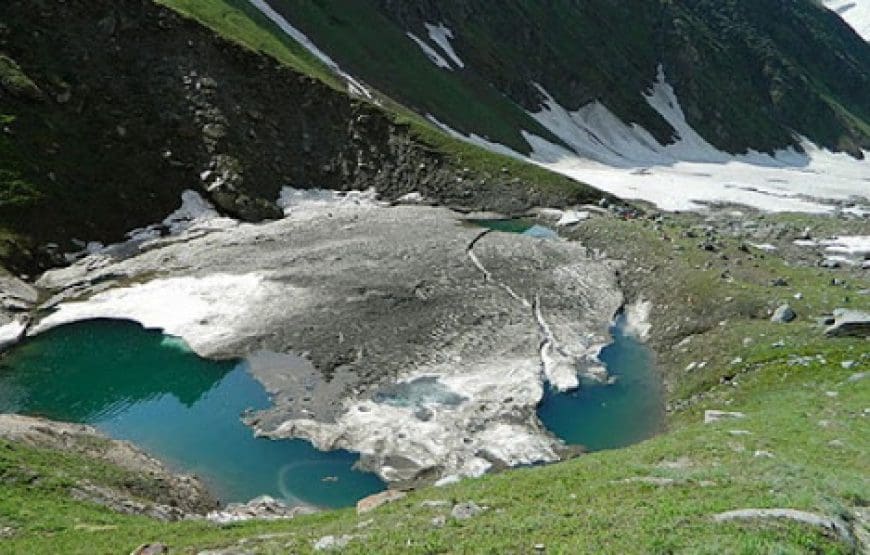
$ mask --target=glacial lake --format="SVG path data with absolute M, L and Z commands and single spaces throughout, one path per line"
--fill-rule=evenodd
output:
M 360 499 L 385 488 L 385 484 L 374 475 L 353 469 L 359 455 L 344 451 L 320 452 L 307 441 L 258 439 L 239 417 L 247 410 L 268 409 L 269 398 L 262 385 L 250 375 L 244 362 L 209 361 L 196 356 L 183 341 L 127 321 L 93 320 L 57 328 L 28 340 L 0 358 L 0 412 L 24 414 L 92 425 L 111 437 L 133 442 L 175 470 L 200 476 L 223 502 L 244 502 L 264 493 L 292 504 L 304 503 L 327 508 L 351 506 Z M 582 445 L 591 451 L 621 447 L 649 438 L 659 430 L 663 414 L 660 387 L 648 349 L 624 332 L 624 319 L 613 326 L 614 342 L 601 355 L 616 383 L 611 385 L 585 384 L 579 391 L 567 393 L 548 392 L 537 411 L 545 426 L 568 443 Z M 450 398 L 434 384 L 421 383 L 414 388 L 415 395 L 425 395 L 446 404 L 463 402 L 462 397 Z M 398 386 L 384 391 L 382 402 L 405 405 L 409 393 Z
M 0 412 L 12 412 L 92 425 L 113 438 L 132 441 L 176 470 L 200 476 L 223 502 L 245 502 L 264 493 L 292 504 L 301 502 L 321 507 L 345 507 L 386 487 L 375 475 L 352 469 L 359 456 L 343 451 L 323 453 L 306 441 L 258 439 L 239 417 L 246 409 L 267 409 L 270 400 L 262 385 L 247 372 L 244 363 L 208 361 L 199 357 L 187 348 L 185 342 L 125 321 L 94 320 L 56 328 L 26 342 L 0 358 Z
M 565 393 L 548 390 L 538 409 L 538 416 L 548 429 L 568 444 L 584 446 L 588 451 L 595 451 L 623 447 L 648 439 L 660 431 L 664 420 L 664 405 L 661 379 L 655 368 L 652 354 L 646 346 L 626 332 L 626 318 L 620 315 L 611 329 L 613 343 L 602 350 L 600 357 L 607 368 L 609 375 L 615 378 L 614 384 L 583 383 L 579 390 Z

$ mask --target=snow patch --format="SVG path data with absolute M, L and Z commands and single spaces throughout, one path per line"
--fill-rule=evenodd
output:
M 24 334 L 27 328 L 27 322 L 21 319 L 16 319 L 4 325 L 0 325 L 0 352 L 18 343 Z
M 209 356 L 232 342 L 234 338 L 247 333 L 247 321 L 255 320 L 262 315 L 251 313 L 252 307 L 261 306 L 271 298 L 276 298 L 271 284 L 262 274 L 251 273 L 242 275 L 216 274 L 199 277 L 178 277 L 158 279 L 128 287 L 111 289 L 98 294 L 85 301 L 60 303 L 56 311 L 40 321 L 29 333 L 35 335 L 64 324 L 99 318 L 132 320 L 147 328 L 163 330 L 166 334 L 180 337 L 186 341 L 194 352 L 202 356 Z
M 870 152 L 865 152 L 865 160 L 858 160 L 845 153 L 834 153 L 818 147 L 805 138 L 800 138 L 803 154 L 792 148 L 777 151 L 773 156 L 752 151 L 736 156 L 716 150 L 688 125 L 673 88 L 666 81 L 663 69 L 659 68 L 656 81 L 642 97 L 676 129 L 673 144 L 660 145 L 651 134 L 636 124 L 626 125 L 600 102 L 593 102 L 572 113 L 562 107 L 539 85 L 543 99 L 541 111 L 529 114 L 568 146 L 558 145 L 527 131 L 520 132 L 533 151 L 528 158 L 505 146 L 475 135 L 463 135 L 429 115 L 428 119 L 452 136 L 501 154 L 532 162 L 625 199 L 646 201 L 668 211 L 697 211 L 706 209 L 708 205 L 725 203 L 749 206 L 767 212 L 838 213 L 862 218 L 870 205 Z
M 464 63 L 456 53 L 451 42 L 455 37 L 451 29 L 447 28 L 442 22 L 437 25 L 426 23 L 425 27 L 431 40 L 443 50 L 454 63 L 457 67 L 461 69 L 465 67 Z
M 406 32 L 407 36 L 415 42 L 429 59 L 438 67 L 452 71 L 453 67 L 437 52 L 425 42 L 411 32 Z
M 426 118 L 437 127 L 452 137 L 475 145 L 496 153 L 520 160 L 527 161 L 526 157 L 510 148 L 504 145 L 497 143 L 473 133 L 468 135 L 463 134 L 455 130 L 439 120 L 433 114 L 427 114 Z
M 360 82 L 340 68 L 337 63 L 321 50 L 304 34 L 291 25 L 282 15 L 277 12 L 264 0 L 248 0 L 251 4 L 280 28 L 285 33 L 302 46 L 331 70 L 346 81 L 350 92 L 355 95 L 372 99 L 373 97 L 369 90 Z
M 870 0 L 823 0 L 823 4 L 829 9 L 835 12 L 847 23 L 866 41 L 870 41 Z
M 544 395 L 541 370 L 532 360 L 519 359 L 461 367 L 447 373 L 442 369 L 425 370 L 403 377 L 399 383 L 436 378 L 441 386 L 461 396 L 463 401 L 457 404 L 445 404 L 430 400 L 407 406 L 397 403 L 378 402 L 371 399 L 345 401 L 345 412 L 332 424 L 306 419 L 288 420 L 267 435 L 278 438 L 299 437 L 309 439 L 320 449 L 350 448 L 361 453 L 366 466 L 375 469 L 381 478 L 388 482 L 410 479 L 421 469 L 438 468 L 440 474 L 452 478 L 480 476 L 491 469 L 493 460 L 508 466 L 558 461 L 556 449 L 560 443 L 533 425 L 518 423 L 517 416 L 526 413 L 533 422 L 537 422 L 533 409 Z M 414 468 L 410 471 L 390 465 L 390 459 L 411 461 Z M 346 442 L 353 437 L 352 446 Z

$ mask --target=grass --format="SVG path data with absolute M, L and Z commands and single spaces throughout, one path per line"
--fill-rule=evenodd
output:
M 28 77 L 17 63 L 8 56 L 0 54 L 0 87 L 7 90 L 10 94 L 36 100 L 42 98 L 42 93 L 35 83 Z
M 5 446 L 0 453 L 0 526 L 12 526 L 17 534 L 0 543 L 0 552 L 125 553 L 144 541 L 162 541 L 181 553 L 228 546 L 260 553 L 308 552 L 323 535 L 353 535 L 346 553 L 530 553 L 541 543 L 549 553 L 849 553 L 849 547 L 819 529 L 782 521 L 715 523 L 712 514 L 740 508 L 791 508 L 847 518 L 870 501 L 866 408 L 870 405 L 870 379 L 850 381 L 851 375 L 870 366 L 864 339 L 826 339 L 809 316 L 790 326 L 771 324 L 763 311 L 746 310 L 733 300 L 727 325 L 696 329 L 687 349 L 660 358 L 659 363 L 670 384 L 669 401 L 693 400 L 668 418 L 669 432 L 630 448 L 596 453 L 551 466 L 514 470 L 446 487 L 419 491 L 398 502 L 361 517 L 352 510 L 334 511 L 282 523 L 260 523 L 219 527 L 199 522 L 168 524 L 114 514 L 95 506 L 70 500 L 64 489 L 80 477 L 113 476 L 113 471 L 85 459 Z M 829 276 L 811 267 L 786 266 L 780 257 L 769 254 L 731 281 L 710 278 L 706 262 L 721 256 L 698 249 L 689 237 L 676 240 L 684 248 L 669 267 L 655 275 L 662 287 L 649 291 L 675 299 L 690 295 L 699 299 L 688 311 L 700 314 L 719 304 L 722 297 L 741 294 L 764 305 L 773 295 L 766 284 L 769 277 L 783 275 L 806 295 L 795 307 L 801 315 L 823 312 L 840 305 L 869 309 L 867 298 L 829 286 Z M 674 247 L 648 222 L 609 219 L 592 221 L 577 233 L 607 234 L 611 253 L 629 259 L 635 252 L 647 254 L 637 261 L 642 267 L 652 260 L 664 261 Z M 468 522 L 449 518 L 450 505 L 466 500 L 489 508 Z M 744 412 L 744 419 L 705 425 L 702 414 L 706 408 Z M 693 228 L 693 218 L 665 223 L 669 236 Z M 832 221 L 821 217 L 781 218 L 824 228 Z M 688 375 L 682 369 L 687 360 L 708 360 L 705 369 Z M 658 323 L 684 317 L 681 309 L 667 309 Z M 637 478 L 670 479 L 670 485 L 652 485 Z M 423 500 L 445 501 L 445 507 L 423 507 Z M 739 243 L 738 239 L 722 239 L 726 250 Z M 32 482 L 20 479 L 22 474 L 45 476 Z M 443 528 L 432 523 L 435 517 L 447 517 Z M 858 363 L 855 368 L 843 368 L 844 360 Z M 689 327 L 667 339 L 674 342 Z M 773 346 L 781 338 L 787 348 Z

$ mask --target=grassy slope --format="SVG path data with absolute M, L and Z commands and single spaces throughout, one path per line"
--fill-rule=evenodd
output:
M 243 537 L 246 548 L 268 553 L 310 550 L 312 542 L 325 535 L 356 535 L 347 552 L 459 553 L 464 552 L 528 552 L 540 542 L 556 553 L 646 553 L 679 551 L 697 553 L 845 553 L 848 549 L 818 530 L 783 522 L 716 524 L 710 516 L 718 512 L 745 507 L 785 507 L 836 516 L 868 503 L 866 409 L 870 404 L 870 380 L 847 381 L 860 368 L 844 369 L 840 363 L 849 359 L 870 367 L 865 340 L 824 338 L 810 316 L 841 306 L 870 309 L 868 297 L 830 286 L 830 274 L 814 268 L 785 267 L 777 257 L 767 255 L 732 282 L 709 277 L 718 270 L 703 267 L 719 256 L 697 250 L 695 239 L 679 239 L 685 251 L 668 270 L 657 274 L 662 283 L 679 283 L 665 291 L 675 303 L 691 295 L 700 300 L 693 312 L 713 311 L 726 295 L 768 299 L 803 291 L 805 300 L 794 304 L 803 318 L 787 327 L 734 312 L 728 324 L 699 331 L 687 352 L 661 360 L 667 376 L 678 375 L 686 360 L 708 360 L 708 367 L 690 380 L 672 381 L 671 401 L 703 393 L 703 399 L 689 409 L 670 415 L 668 433 L 628 449 L 598 453 L 548 467 L 511 471 L 441 489 L 425 490 L 369 515 L 358 516 L 351 510 L 321 514 L 287 523 L 243 525 L 217 529 L 200 523 L 156 524 L 141 518 L 124 517 L 64 498 L 59 480 L 39 480 L 31 484 L 1 479 L 0 526 L 21 527 L 21 533 L 0 544 L 0 552 L 123 552 L 143 541 L 161 540 L 178 550 L 233 545 Z M 609 235 L 613 254 L 628 258 L 647 252 L 642 266 L 663 258 L 672 247 L 645 223 L 598 220 L 583 232 Z M 0 448 L 0 468 L 32 467 L 42 472 L 76 476 L 84 462 L 63 457 L 49 467 L 42 454 L 18 448 L 11 456 Z M 443 529 L 432 526 L 432 519 L 450 509 L 420 507 L 424 500 L 473 501 L 490 508 L 485 514 L 463 523 L 449 520 Z M 710 425 L 701 424 L 704 408 L 745 411 L 746 419 Z M 621 480 L 641 477 L 674 478 L 674 485 L 658 486 Z M 772 289 L 765 285 L 771 278 L 786 276 L 792 287 Z M 807 366 L 788 363 L 794 354 L 814 357 Z M 736 376 L 737 385 L 716 385 L 725 376 Z M 683 222 L 665 230 L 678 237 Z M 785 350 L 772 346 L 779 338 L 787 342 Z M 750 435 L 731 435 L 734 429 L 749 431 Z M 739 243 L 730 240 L 725 247 L 734 250 Z M 736 366 L 730 362 L 738 355 L 744 360 Z M 16 514 L 26 504 L 32 504 L 26 513 Z M 773 457 L 757 456 L 756 451 L 769 452 Z M 743 337 L 756 339 L 745 347 Z

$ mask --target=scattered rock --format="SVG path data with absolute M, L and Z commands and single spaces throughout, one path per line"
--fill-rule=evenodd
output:
M 866 378 L 870 373 L 866 372 L 862 372 L 851 375 L 846 381 L 849 383 L 854 383 L 862 380 Z
M 130 555 L 161 555 L 169 553 L 169 550 L 167 546 L 161 543 L 147 543 L 149 544 L 144 544 L 136 548 Z
M 437 528 L 441 528 L 445 526 L 446 524 L 446 517 L 442 515 L 440 515 L 433 518 L 432 517 L 431 523 L 433 527 Z
M 342 549 L 348 545 L 353 540 L 353 536 L 348 535 L 344 535 L 337 537 L 332 535 L 328 535 L 321 538 L 315 542 L 313 547 L 315 551 L 329 551 Z
M 7 526 L 2 526 L 0 529 L 0 539 L 11 538 L 16 534 L 16 530 L 14 528 Z
M 714 410 L 706 410 L 704 414 L 704 423 L 707 424 L 715 423 L 720 421 L 734 419 L 741 419 L 745 417 L 745 414 L 741 412 L 733 412 Z
M 291 507 L 280 501 L 268 496 L 262 496 L 243 504 L 238 503 L 229 505 L 224 509 L 208 513 L 207 520 L 220 524 L 224 524 L 254 520 L 285 520 L 294 518 L 299 515 L 315 513 L 317 509 L 307 506 L 299 506 Z
M 771 322 L 778 323 L 789 323 L 797 319 L 797 314 L 789 305 L 785 304 L 778 307 L 771 318 Z
M 451 512 L 452 517 L 457 520 L 468 520 L 484 512 L 485 509 L 472 502 L 463 502 L 465 503 L 460 503 L 454 506 Z
M 757 458 L 774 458 L 774 454 L 770 452 L 765 450 L 756 450 L 754 453 L 754 457 Z
M 425 500 L 419 505 L 423 508 L 440 508 L 448 506 L 450 504 L 446 501 L 440 500 Z
M 390 503 L 403 499 L 406 495 L 404 492 L 396 490 L 389 490 L 369 496 L 359 501 L 356 506 L 358 514 L 366 513 L 384 505 Z

